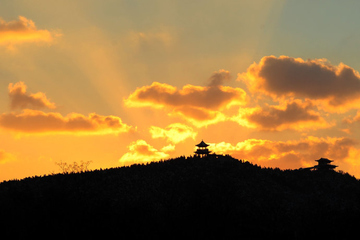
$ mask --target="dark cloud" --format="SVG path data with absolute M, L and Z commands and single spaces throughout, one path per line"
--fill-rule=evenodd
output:
M 360 76 L 354 69 L 341 63 L 337 66 L 332 65 L 324 59 L 306 60 L 284 56 L 277 58 L 273 56 L 262 57 L 259 63 L 255 63 L 250 66 L 245 74 L 240 75 L 240 79 L 243 79 L 247 83 L 250 90 L 254 92 L 260 92 L 277 98 L 287 96 L 305 98 L 326 100 L 327 104 L 332 107 L 342 107 L 356 100 L 360 100 Z
M 208 86 L 213 87 L 219 86 L 223 85 L 223 84 L 231 79 L 230 72 L 223 69 L 222 69 L 217 72 L 214 72 L 212 76 L 209 78 L 209 82 Z
M 255 124 L 263 129 L 270 130 L 276 130 L 279 128 L 301 128 L 301 124 L 312 122 L 324 122 L 319 115 L 315 113 L 310 111 L 313 105 L 309 104 L 302 104 L 297 102 L 293 102 L 286 105 L 285 109 L 281 109 L 277 107 L 271 106 L 264 109 L 260 109 L 250 114 L 246 117 L 248 121 Z

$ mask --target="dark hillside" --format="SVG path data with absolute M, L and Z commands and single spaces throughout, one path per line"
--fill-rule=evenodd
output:
M 228 157 L 214 158 L 179 158 L 163 162 L 112 169 L 73 174 L 29 178 L 19 181 L 4 182 L 0 184 L 0 199 L 1 227 L 3 235 L 9 234 L 13 237 L 46 236 L 95 236 L 96 234 L 113 236 L 152 237 L 227 237 L 233 236 L 250 238 L 279 237 L 290 239 L 302 239 L 309 236 L 338 237 L 343 239 L 355 234 L 360 223 L 360 185 L 358 180 L 346 174 L 331 171 L 327 172 L 305 171 L 282 171 L 278 169 L 266 169 Z

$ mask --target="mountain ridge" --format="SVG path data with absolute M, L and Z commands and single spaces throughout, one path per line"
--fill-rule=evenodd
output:
M 204 157 L 181 157 L 160 162 L 72 174 L 60 174 L 9 181 L 0 184 L 0 211 L 2 216 L 0 223 L 3 229 L 9 230 L 18 237 L 30 236 L 39 234 L 38 227 L 66 236 L 70 232 L 84 235 L 99 233 L 111 235 L 120 232 L 139 237 L 170 237 L 175 233 L 179 237 L 195 237 L 204 238 L 209 236 L 259 238 L 272 236 L 278 237 L 302 238 L 309 235 L 314 236 L 344 237 L 353 235 L 360 221 L 357 216 L 360 212 L 360 182 L 349 174 L 332 171 L 325 172 L 302 170 L 284 170 L 260 167 L 245 161 L 235 159 L 230 156 Z

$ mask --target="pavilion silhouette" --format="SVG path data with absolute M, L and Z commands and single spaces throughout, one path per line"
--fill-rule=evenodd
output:
M 312 166 L 314 167 L 302 168 L 305 170 L 309 170 L 326 171 L 333 170 L 338 166 L 330 164 L 334 160 L 330 160 L 326 158 L 321 158 L 317 160 L 314 161 L 318 162 L 318 165 Z
M 195 145 L 198 147 L 196 151 L 195 152 L 195 156 L 203 157 L 207 157 L 210 153 L 209 149 L 206 147 L 210 146 L 207 144 L 202 140 L 199 144 Z

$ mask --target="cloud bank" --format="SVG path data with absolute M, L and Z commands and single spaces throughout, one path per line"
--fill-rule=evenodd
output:
M 0 115 L 0 127 L 4 129 L 13 131 L 17 133 L 40 133 L 44 134 L 49 133 L 77 134 L 82 135 L 94 135 L 113 134 L 117 134 L 130 131 L 133 127 L 124 124 L 120 118 L 115 116 L 102 116 L 95 113 L 92 113 L 87 116 L 76 113 L 71 113 L 63 117 L 60 113 L 53 112 L 47 113 L 36 110 L 25 109 L 22 113 L 18 114 L 14 113 L 4 113 Z
M 64 116 L 57 112 L 50 112 L 46 113 L 37 109 L 52 109 L 56 108 L 55 103 L 50 102 L 44 93 L 40 92 L 33 94 L 28 94 L 26 91 L 26 86 L 22 81 L 14 84 L 10 83 L 8 88 L 9 92 L 10 103 L 11 109 L 22 109 L 21 113 L 16 112 L 4 113 L 0 114 L 0 128 L 14 132 L 18 134 L 65 134 L 88 135 L 118 134 L 135 130 L 133 127 L 123 123 L 120 117 L 110 115 L 108 116 L 104 116 L 92 113 L 87 116 L 77 113 L 71 113 Z
M 239 106 L 244 105 L 247 103 L 245 90 L 239 88 L 217 85 L 223 82 L 228 73 L 223 72 L 219 72 L 219 77 L 216 73 L 210 80 L 210 86 L 203 86 L 185 85 L 182 89 L 178 89 L 175 87 L 168 84 L 155 82 L 149 86 L 145 86 L 138 88 L 127 98 L 124 100 L 126 107 L 148 107 L 158 109 L 163 109 L 167 111 L 172 115 L 182 116 L 186 120 L 199 127 L 204 126 L 225 120 L 226 118 L 222 111 L 236 105 Z

